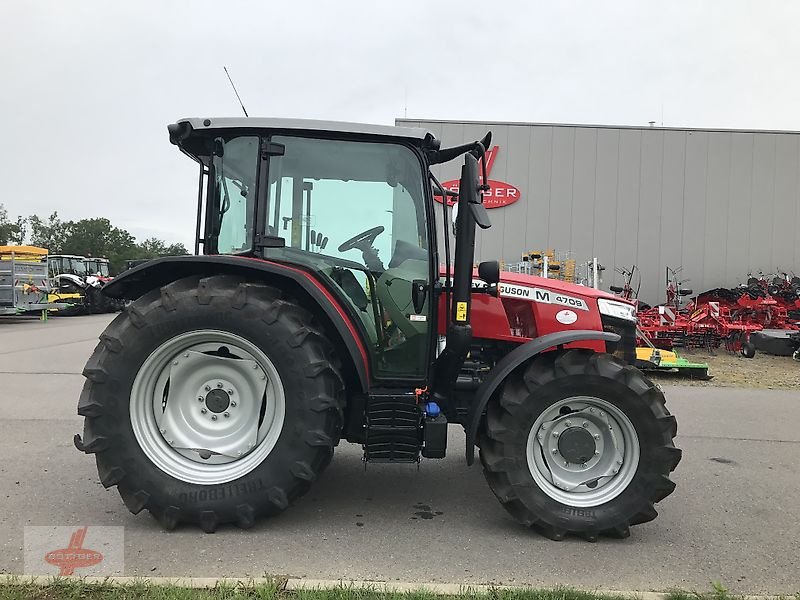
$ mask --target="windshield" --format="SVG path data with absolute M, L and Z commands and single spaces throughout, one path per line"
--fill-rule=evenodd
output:
M 67 258 L 68 266 L 66 270 L 77 275 L 85 275 L 87 272 L 86 266 L 84 260 L 79 258 Z
M 88 276 L 89 275 L 97 275 L 105 277 L 109 276 L 109 270 L 108 263 L 103 261 L 93 260 L 86 260 L 85 263 Z

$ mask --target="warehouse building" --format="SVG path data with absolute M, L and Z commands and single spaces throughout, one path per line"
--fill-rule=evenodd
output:
M 479 139 L 489 130 L 493 132 L 490 180 L 493 186 L 492 228 L 478 235 L 475 260 L 499 259 L 510 265 L 520 262 L 523 253 L 551 248 L 570 253 L 579 264 L 596 256 L 605 269 L 601 288 L 622 284 L 622 278 L 613 268 L 638 266 L 642 274 L 640 298 L 652 304 L 664 301 L 665 267 L 683 267 L 681 276 L 696 293 L 713 287 L 729 287 L 745 281 L 748 273 L 800 272 L 800 132 L 671 128 L 397 119 L 398 125 L 428 128 L 448 147 Z M 460 165 L 454 162 L 441 166 L 435 174 L 443 181 L 458 179 Z

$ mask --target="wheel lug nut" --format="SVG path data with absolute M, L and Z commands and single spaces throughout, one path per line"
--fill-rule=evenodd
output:
M 594 413 L 594 409 L 590 407 L 589 409 L 589 413 Z
M 260 378 L 262 379 L 260 380 L 265 380 L 266 378 L 266 376 L 262 374 Z
M 173 365 L 175 366 L 179 364 L 178 361 L 173 361 Z
M 236 407 L 237 404 L 236 401 L 231 401 L 230 403 L 231 407 Z
M 569 421 L 565 421 L 565 425 L 568 427 L 572 426 L 571 425 L 571 422 Z
M 594 439 L 598 440 L 600 439 L 600 435 L 599 434 L 595 434 L 594 437 Z
M 234 394 L 234 390 L 232 389 L 228 389 L 227 392 L 229 395 L 233 395 Z
M 189 357 L 189 353 L 187 351 L 185 354 L 184 352 L 184 357 L 187 358 Z
M 622 460 L 617 460 L 616 463 L 618 465 L 622 465 Z
M 218 382 L 216 385 L 217 388 L 221 388 L 223 387 L 223 383 L 222 382 Z
M 558 437 L 559 433 L 558 431 L 553 431 L 552 436 L 554 437 Z
M 204 400 L 205 399 L 201 396 L 198 396 L 198 400 L 199 402 L 203 402 Z
M 217 421 L 217 415 L 213 415 L 212 414 L 211 419 L 215 421 L 216 419 Z
M 211 389 L 212 388 L 208 385 L 205 385 L 204 387 L 205 391 L 210 391 Z
M 253 364 L 252 367 L 254 370 L 258 369 L 258 366 L 255 364 Z
M 601 411 L 599 414 L 600 417 L 604 417 L 605 416 L 604 412 Z
M 166 430 L 164 429 L 162 429 L 160 430 L 161 434 L 166 434 Z
M 564 464 L 564 466 L 569 466 L 570 463 L 567 461 L 565 461 Z
M 203 414 L 206 414 L 207 412 L 208 411 L 204 408 L 201 408 L 201 411 L 199 411 Z
M 555 448 L 552 449 L 552 454 L 555 454 L 553 455 L 557 454 L 557 449 Z
M 582 424 L 583 427 L 586 428 L 589 426 L 589 423 L 585 421 Z
M 595 450 L 594 455 L 597 456 L 601 453 L 597 450 Z
M 224 417 L 228 418 L 231 415 L 227 412 L 225 412 L 224 415 Z

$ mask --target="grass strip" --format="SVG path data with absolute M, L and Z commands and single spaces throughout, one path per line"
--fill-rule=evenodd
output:
M 278 579 L 255 583 L 228 583 L 223 581 L 210 588 L 187 587 L 171 584 L 155 584 L 144 579 L 122 584 L 107 582 L 85 582 L 78 579 L 55 578 L 44 584 L 19 577 L 0 585 L 0 600 L 373 600 L 636 600 L 637 596 L 576 590 L 571 588 L 540 589 L 528 588 L 490 588 L 486 590 L 477 590 L 464 586 L 462 594 L 444 596 L 425 589 L 414 591 L 391 591 L 391 584 L 360 585 L 356 586 L 345 584 L 329 588 L 284 590 L 286 580 Z M 745 597 L 731 594 L 717 583 L 710 592 L 673 591 L 665 594 L 665 600 L 745 600 Z M 792 596 L 784 596 L 785 600 L 800 600 L 800 592 Z

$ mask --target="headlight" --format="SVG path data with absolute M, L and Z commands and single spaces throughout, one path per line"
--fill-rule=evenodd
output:
M 633 305 L 603 298 L 598 298 L 598 306 L 601 313 L 608 316 L 633 321 L 637 321 L 636 310 Z

